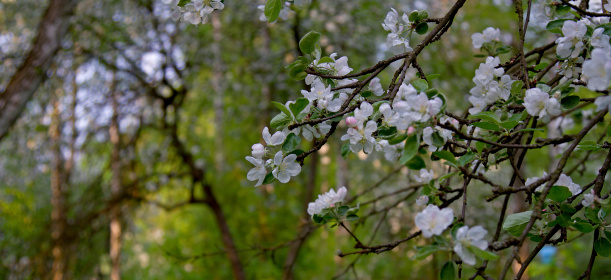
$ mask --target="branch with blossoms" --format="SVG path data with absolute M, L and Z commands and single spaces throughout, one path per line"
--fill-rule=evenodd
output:
M 310 87 L 301 91 L 302 97 L 285 103 L 271 102 L 280 111 L 262 133 L 265 144 L 257 143 L 252 146 L 252 155 L 245 158 L 255 166 L 246 175 L 257 186 L 278 181 L 284 184 L 300 174 L 303 160 L 326 144 L 334 133 L 343 133 L 341 155 L 382 153 L 387 161 L 420 173 L 413 177 L 422 184 L 408 186 L 372 200 L 408 193 L 406 197 L 378 212 L 385 212 L 419 191 L 418 205 L 425 207 L 414 219 L 418 230 L 399 240 L 377 245 L 367 245 L 347 223 L 365 218 L 356 214 L 371 201 L 351 207 L 356 198 L 345 200 L 348 190 L 344 187 L 320 195 L 307 209 L 316 224 L 338 226 L 347 232 L 356 244 L 353 252 L 339 253 L 339 257 L 386 252 L 419 236 L 427 241 L 427 245 L 416 247 L 415 259 L 421 260 L 432 254 L 450 256 L 440 270 L 443 279 L 453 279 L 461 273 L 462 265 L 474 266 L 481 261 L 472 279 L 478 276 L 490 278 L 486 273 L 487 264 L 500 259 L 498 253 L 511 248 L 499 279 L 504 278 L 509 268 L 518 259 L 518 251 L 527 242 L 537 243 L 529 258 L 521 264 L 516 279 L 520 279 L 531 261 L 546 244 L 568 243 L 567 230 L 595 235 L 591 260 L 584 277 L 590 275 L 596 256 L 611 256 L 611 231 L 606 230 L 610 224 L 607 218 L 611 205 L 608 195 L 601 195 L 611 156 L 607 156 L 594 181 L 582 187 L 571 178 L 574 168 L 565 170 L 569 161 L 582 151 L 588 154 L 578 165 L 601 158 L 601 152 L 611 147 L 598 132 L 611 136 L 611 128 L 606 120 L 611 106 L 611 98 L 608 94 L 611 82 L 611 26 L 608 22 L 609 12 L 584 10 L 565 1 L 517 1 L 519 47 L 508 61 L 502 62 L 500 55 L 513 50 L 501 42 L 501 29 L 490 27 L 471 36 L 473 47 L 481 51 L 477 56 L 485 59 L 474 72 L 473 85 L 467 97 L 471 106 L 463 116 L 449 113 L 445 95 L 433 85 L 433 79 L 444 79 L 434 74 L 426 74 L 416 59 L 425 48 L 443 37 L 466 0 L 458 0 L 442 18 L 429 18 L 427 10 L 401 14 L 392 8 L 382 23 L 382 29 L 388 32 L 386 46 L 394 55 L 356 73 L 349 65 L 347 57 L 334 54 L 324 56 L 319 41 L 321 34 L 312 30 L 299 41 L 299 48 L 303 54 L 287 67 L 291 78 L 304 81 Z M 481 225 L 467 225 L 465 217 L 469 203 L 468 191 L 473 180 L 488 186 L 480 191 L 489 192 L 488 203 L 503 195 L 504 201 L 493 237 L 489 242 L 486 238 L 488 231 Z M 559 151 L 560 157 L 548 172 L 528 179 L 520 172 L 528 152 L 550 147 Z M 528 28 L 542 30 L 558 36 L 555 41 L 528 51 L 524 51 L 525 35 Z M 526 197 L 528 211 L 507 214 L 509 198 L 519 192 Z M 550 130 L 566 130 L 577 113 L 581 116 L 583 127 L 577 134 L 555 135 Z M 395 72 L 390 84 L 385 88 L 378 76 L 397 60 L 403 63 Z M 511 169 L 511 179 L 505 182 L 486 174 L 491 167 Z M 448 169 L 437 177 L 426 168 L 436 162 Z M 412 66 L 419 77 L 409 82 L 406 73 Z M 309 150 L 300 149 L 303 140 L 313 142 Z

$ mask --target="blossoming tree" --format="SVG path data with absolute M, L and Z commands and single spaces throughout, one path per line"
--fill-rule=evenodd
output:
M 245 158 L 254 165 L 246 177 L 258 186 L 287 181 L 300 174 L 304 160 L 321 149 L 335 134 L 342 135 L 341 155 L 382 153 L 388 162 L 411 169 L 417 182 L 409 187 L 422 193 L 415 203 L 424 209 L 414 215 L 416 231 L 401 239 L 382 244 L 367 245 L 349 229 L 349 222 L 358 220 L 359 203 L 345 198 L 355 194 L 344 187 L 321 194 L 306 209 L 315 224 L 341 226 L 355 243 L 353 251 L 337 253 L 341 257 L 386 252 L 414 239 L 424 239 L 414 250 L 414 259 L 423 259 L 432 254 L 442 254 L 448 258 L 439 271 L 441 279 L 461 278 L 463 266 L 475 266 L 475 272 L 470 278 L 492 278 L 486 273 L 490 262 L 502 262 L 501 280 L 515 262 L 519 268 L 515 279 L 520 279 L 533 260 L 545 245 L 568 243 L 568 231 L 574 231 L 593 236 L 590 261 L 580 278 L 588 279 L 597 258 L 611 256 L 611 233 L 607 216 L 611 208 L 608 190 L 604 191 L 606 175 L 611 165 L 611 145 L 606 140 L 611 134 L 609 122 L 611 71 L 611 5 L 604 1 L 597 6 L 581 1 L 550 0 L 514 1 L 517 30 L 502 30 L 493 26 L 471 36 L 473 47 L 484 60 L 474 74 L 472 87 L 468 93 L 455 92 L 450 94 L 464 95 L 471 107 L 463 113 L 456 113 L 448 105 L 446 94 L 435 88 L 434 78 L 443 81 L 444 77 L 423 71 L 419 57 L 423 50 L 453 31 L 453 21 L 467 1 L 457 0 L 441 18 L 431 18 L 426 10 L 398 11 L 392 8 L 381 22 L 380 32 L 387 32 L 386 48 L 395 55 L 383 59 L 371 67 L 355 71 L 349 65 L 349 58 L 336 53 L 325 54 L 321 45 L 321 32 L 309 31 L 299 42 L 300 56 L 287 66 L 291 78 L 304 81 L 305 88 L 296 99 L 272 103 L 279 111 L 262 133 L 264 144 L 257 143 L 252 146 L 252 155 Z M 488 204 L 503 200 L 496 227 L 468 224 L 465 214 L 470 204 L 467 193 L 471 191 L 486 192 Z M 221 0 L 168 1 L 163 2 L 173 7 L 174 18 L 194 24 L 205 23 L 209 13 L 224 7 Z M 561 155 L 549 171 L 540 177 L 525 178 L 521 166 L 530 151 L 554 148 Z M 264 18 L 271 22 L 285 18 L 291 5 L 308 5 L 307 1 L 268 0 L 261 8 Z M 571 177 L 580 163 L 596 160 L 601 164 L 588 184 L 578 185 Z M 583 128 L 575 134 L 553 135 L 552 124 L 563 123 L 576 113 L 582 116 Z M 530 28 L 544 29 L 558 38 L 548 44 L 526 36 Z M 524 196 L 528 211 L 513 213 L 508 212 L 509 197 Z M 513 173 L 507 181 L 490 178 L 487 170 L 509 167 Z M 378 76 L 396 63 L 400 64 L 389 83 L 384 84 Z M 501 33 L 517 34 L 519 43 L 513 48 L 502 42 Z M 519 250 L 531 242 L 532 247 L 524 260 L 519 257 Z M 475 181 L 483 182 L 487 188 L 474 191 L 470 186 Z M 528 39 L 540 45 L 528 51 L 523 47 Z M 414 68 L 418 76 L 410 80 L 407 72 Z M 427 169 L 434 165 L 443 167 L 443 173 Z

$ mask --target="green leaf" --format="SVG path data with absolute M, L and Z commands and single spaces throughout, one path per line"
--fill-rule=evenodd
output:
M 458 161 L 458 165 L 460 166 L 464 166 L 468 163 L 472 161 L 475 156 L 475 154 L 471 151 L 466 154 L 460 157 Z
M 442 250 L 439 246 L 431 245 L 426 245 L 428 246 L 424 246 L 416 247 L 416 254 L 411 259 L 422 260 L 424 259 L 433 253 Z
M 284 2 L 283 0 L 267 0 L 267 1 L 264 8 L 264 14 L 270 23 L 276 21 L 282 8 L 282 6 Z
M 293 151 L 296 147 L 300 144 L 301 138 L 293 133 L 290 133 L 286 138 L 286 139 L 282 145 L 282 151 L 286 153 Z
M 412 83 L 412 84 L 417 91 L 422 92 L 426 91 L 428 88 L 428 83 L 427 81 L 423 79 L 420 79 L 413 82 Z
M 579 231 L 584 233 L 588 233 L 593 231 L 594 229 L 594 227 L 590 224 L 586 222 L 576 222 L 578 223 L 573 223 L 573 225 L 572 226 Z
M 537 71 L 545 69 L 549 64 L 550 63 L 540 63 L 534 67 L 534 70 L 538 70 Z
M 315 45 L 314 51 L 310 54 L 316 59 L 320 59 L 322 54 L 322 50 L 319 44 L 317 42 Z
M 303 64 L 297 64 L 292 68 L 290 69 L 289 74 L 290 77 L 295 80 L 304 80 L 307 75 L 305 72 L 306 67 L 307 69 L 307 65 Z
M 415 157 L 408 161 L 405 165 L 410 169 L 415 170 L 419 170 L 426 167 L 426 165 L 423 159 L 419 156 L 415 156 Z
M 499 126 L 493 123 L 487 122 L 476 122 L 471 124 L 473 125 L 473 126 L 488 130 L 496 131 L 500 131 L 501 130 Z
M 607 129 L 607 136 L 611 136 L 611 127 L 610 125 Z
M 563 109 L 569 109 L 573 108 L 579 104 L 580 100 L 581 99 L 577 96 L 573 95 L 571 96 L 567 96 L 561 99 L 561 105 Z
M 438 131 L 436 131 L 431 135 L 432 137 L 432 141 L 434 146 L 439 147 L 441 147 L 445 145 L 445 141 L 444 138 L 441 137 Z
M 318 64 L 329 63 L 333 63 L 335 62 L 332 58 L 328 57 L 323 57 L 318 60 Z
M 422 22 L 417 25 L 415 30 L 417 34 L 425 34 L 428 30 L 428 24 L 426 22 Z
M 354 214 L 349 214 L 351 215 L 347 215 L 345 219 L 347 221 L 354 221 L 359 219 L 359 216 Z
M 284 113 L 280 113 L 273 118 L 272 119 L 270 123 L 271 128 L 277 130 L 292 122 L 292 119 L 289 117 Z
M 561 214 L 556 216 L 556 220 L 557 224 L 563 227 L 569 227 L 571 224 L 571 220 L 572 214 L 568 213 L 563 213 Z
M 542 131 L 540 132 L 544 131 L 544 129 L 538 128 L 525 128 L 514 132 L 514 133 L 523 132 L 538 131 Z
M 520 123 L 517 121 L 505 121 L 500 124 L 502 127 L 508 130 L 510 130 L 512 129 Z
M 560 5 L 556 7 L 556 13 L 560 16 L 567 14 L 571 9 L 569 6 Z
M 598 217 L 598 213 L 600 210 L 600 208 L 595 208 L 585 207 L 584 214 L 589 220 L 597 224 L 598 224 L 601 222 L 599 218 Z
M 547 198 L 557 202 L 562 202 L 571 197 L 572 195 L 571 191 L 566 187 L 564 186 L 552 186 L 547 196 Z
M 271 101 L 271 103 L 285 114 L 288 116 L 290 116 L 292 115 L 288 109 L 281 103 L 275 101 Z
M 420 139 L 418 135 L 415 134 L 408 137 L 403 151 L 399 160 L 399 163 L 403 165 L 407 164 L 416 154 L 418 150 L 420 143 Z
M 551 89 L 551 87 L 544 83 L 539 83 L 535 86 L 539 89 L 547 93 L 549 93 Z
M 479 154 L 481 154 L 483 150 L 486 146 L 486 143 L 478 141 L 475 143 L 476 147 L 476 148 Z
M 299 43 L 299 47 L 301 51 L 305 54 L 309 54 L 315 51 L 316 47 L 316 45 L 321 36 L 321 34 L 315 31 L 311 31 L 302 37 L 302 38 Z
M 373 94 L 372 91 L 368 91 L 370 90 L 362 92 L 361 91 L 360 95 L 365 98 L 369 97 Z
M 589 140 L 587 141 L 582 141 L 578 147 L 579 149 L 586 150 L 590 151 L 590 150 L 594 151 L 599 149 L 598 145 L 595 141 Z
M 348 142 L 346 143 L 344 143 L 341 148 L 341 154 L 344 159 L 347 157 L 350 152 L 350 143 Z
M 308 106 L 310 102 L 308 99 L 304 98 L 299 98 L 293 103 L 289 104 L 289 107 L 294 116 L 298 116 L 303 110 L 304 109 Z
M 456 279 L 456 274 L 454 264 L 452 261 L 449 261 L 445 263 L 440 271 L 439 278 L 441 280 L 452 280 Z
M 486 250 L 480 250 L 482 249 L 475 247 L 477 246 L 470 245 L 468 248 L 468 250 L 472 252 L 478 257 L 485 260 L 494 260 L 498 259 L 498 255 Z
M 402 142 L 408 137 L 407 134 L 400 134 L 393 138 L 389 140 L 388 140 L 390 145 L 394 145 Z
M 262 183 L 262 185 L 265 185 L 270 184 L 275 181 L 275 177 L 273 176 L 272 172 L 269 172 L 265 177 Z
M 549 22 L 546 27 L 547 30 L 553 33 L 562 34 L 562 27 L 565 21 L 569 20 L 567 19 L 557 19 L 559 20 L 554 20 Z
M 414 22 L 418 20 L 418 11 L 414 10 L 409 16 L 408 19 L 410 22 Z
M 428 12 L 425 10 L 423 10 L 418 12 L 418 20 L 422 20 L 428 18 Z
M 338 208 L 338 212 L 341 216 L 345 216 L 350 208 L 349 206 L 344 206 L 346 205 L 342 206 Z
M 482 112 L 472 115 L 469 116 L 468 119 L 480 119 L 482 120 L 496 123 L 500 123 L 501 121 L 498 116 L 494 113 L 493 112 L 485 111 L 486 112 Z
M 312 217 L 313 220 L 315 224 L 321 225 L 322 224 L 326 223 L 326 221 L 323 216 L 322 216 L 318 214 L 314 214 Z
M 518 213 L 507 216 L 503 224 L 503 229 L 505 230 L 514 236 L 520 236 L 522 232 L 525 228 L 531 217 L 533 211 L 527 211 Z
M 304 151 L 300 149 L 296 149 L 292 151 L 287 154 L 287 155 L 294 154 L 298 156 L 304 153 L 306 151 Z
M 456 172 L 449 173 L 442 176 L 438 178 L 439 182 L 441 183 L 452 176 L 458 174 L 458 171 L 454 171 Z
M 455 158 L 453 154 L 451 152 L 447 151 L 437 151 L 432 153 L 432 156 L 442 159 L 455 164 L 457 163 Z
M 524 84 L 521 80 L 517 80 L 512 83 L 511 88 L 510 90 L 511 94 L 517 94 L 521 93 L 522 88 Z
M 600 238 L 596 240 L 594 244 L 594 248 L 597 254 L 604 257 L 607 257 L 611 255 L 611 242 L 605 238 L 601 237 L 598 237 Z
M 191 1 L 189 0 L 180 0 L 178 4 L 177 5 L 177 6 L 182 7 L 183 7 L 187 4 L 191 3 Z
M 378 131 L 378 137 L 386 140 L 394 138 L 397 134 L 397 128 L 395 127 L 381 127 Z

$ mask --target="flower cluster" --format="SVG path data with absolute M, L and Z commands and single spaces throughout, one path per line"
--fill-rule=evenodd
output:
M 210 14 L 215 10 L 221 10 L 224 8 L 224 4 L 219 0 L 191 0 L 190 2 L 183 5 L 180 5 L 182 2 L 178 0 L 162 0 L 162 2 L 172 8 L 172 12 L 171 16 L 173 20 L 184 20 L 184 21 L 194 25 L 197 25 L 201 23 L 206 23 Z
M 499 67 L 500 61 L 498 57 L 487 57 L 485 63 L 481 63 L 479 67 L 475 72 L 475 76 L 472 81 L 477 85 L 470 90 L 471 96 L 467 97 L 473 107 L 469 111 L 472 115 L 481 112 L 489 105 L 493 104 L 501 99 L 507 101 L 511 94 L 511 88 L 514 82 L 509 75 L 504 75 L 504 69 Z
M 527 111 L 530 115 L 539 117 L 543 122 L 547 123 L 550 121 L 550 117 L 556 116 L 561 114 L 561 109 L 560 102 L 554 96 L 550 97 L 550 95 L 539 88 L 533 88 L 527 90 L 524 100 L 524 105 Z
M 399 15 L 397 11 L 393 8 L 391 8 L 391 11 L 387 13 L 386 17 L 382 25 L 385 30 L 390 32 L 387 37 L 386 45 L 393 54 L 397 54 L 409 51 L 413 50 L 412 49 L 409 44 L 409 36 L 411 33 L 411 28 L 404 28 L 407 26 L 411 26 L 411 22 L 409 20 L 407 15 L 403 13 L 402 20 L 404 23 L 399 22 Z
M 487 27 L 482 33 L 476 33 L 472 34 L 471 39 L 472 37 L 472 43 L 474 48 L 481 48 L 485 44 L 500 42 L 500 36 L 501 34 L 500 29 L 491 27 Z
M 251 181 L 257 181 L 256 186 L 262 185 L 268 174 L 268 169 L 270 167 L 272 176 L 282 183 L 287 183 L 290 179 L 290 177 L 298 175 L 301 171 L 301 165 L 295 161 L 297 156 L 294 154 L 289 154 L 285 156 L 282 151 L 277 151 L 274 155 L 273 159 L 263 159 L 267 155 L 273 150 L 270 150 L 279 148 L 285 141 L 287 137 L 283 132 L 279 131 L 271 135 L 268 128 L 266 126 L 263 131 L 263 137 L 268 146 L 266 147 L 259 143 L 252 145 L 252 156 L 247 156 L 246 159 L 255 166 L 247 173 L 247 179 Z
M 313 216 L 316 214 L 321 214 L 323 210 L 336 207 L 339 203 L 343 202 L 347 192 L 347 190 L 344 186 L 338 189 L 337 194 L 333 188 L 329 192 L 319 195 L 315 201 L 308 204 L 307 213 Z

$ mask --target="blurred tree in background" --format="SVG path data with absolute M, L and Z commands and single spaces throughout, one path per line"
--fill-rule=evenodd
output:
M 424 245 L 424 240 L 410 241 L 386 253 L 338 257 L 338 252 L 351 251 L 354 243 L 347 231 L 314 224 L 306 211 L 309 202 L 330 189 L 346 186 L 361 205 L 360 217 L 350 228 L 370 245 L 401 239 L 416 231 L 413 216 L 424 208 L 415 204 L 421 192 L 409 187 L 416 172 L 384 160 L 384 154 L 353 154 L 342 158 L 340 135 L 333 135 L 325 146 L 305 160 L 301 174 L 287 184 L 272 183 L 254 189 L 245 176 L 252 166 L 243 158 L 250 154 L 250 144 L 261 142 L 261 131 L 278 112 L 270 101 L 296 99 L 306 84 L 290 78 L 286 67 L 300 56 L 299 41 L 310 29 L 323 33 L 320 42 L 323 53 L 349 57 L 349 65 L 357 72 L 390 55 L 385 44 L 387 32 L 380 26 L 391 7 L 400 11 L 427 10 L 430 18 L 441 18 L 456 1 L 432 1 L 314 0 L 308 5 L 290 7 L 290 12 L 271 24 L 262 19 L 264 1 L 224 1 L 224 10 L 210 13 L 207 24 L 193 25 L 171 19 L 173 10 L 159 0 L 92 0 L 72 1 L 0 0 L 0 99 L 6 99 L 10 92 L 19 92 L 24 111 L 11 113 L 0 101 L 0 118 L 10 113 L 16 121 L 0 126 L 0 279 L 435 279 L 446 259 L 433 255 L 415 262 L 413 246 Z M 423 50 L 418 61 L 425 73 L 439 74 L 442 78 L 431 82 L 447 96 L 447 110 L 460 116 L 470 106 L 465 97 L 473 86 L 471 79 L 479 64 L 485 61 L 471 45 L 471 35 L 491 26 L 501 29 L 503 43 L 514 47 L 500 58 L 510 59 L 520 44 L 513 1 L 467 1 L 444 38 Z M 588 263 L 593 238 L 573 231 L 568 236 L 579 240 L 559 246 L 546 258 L 536 258 L 527 273 L 534 279 L 577 279 Z M 503 201 L 486 202 L 485 183 L 472 182 L 467 222 L 494 229 Z M 539 176 L 558 159 L 550 147 L 531 152 L 522 167 L 525 178 Z M 60 32 L 64 24 L 66 32 L 58 33 L 56 51 L 48 41 L 39 41 L 49 63 L 25 69 L 29 57 L 36 54 L 39 31 Z M 527 31 L 525 48 L 531 50 L 556 39 L 543 29 Z M 604 155 L 597 154 L 599 161 L 576 166 L 576 172 L 588 175 L 575 181 L 583 185 L 595 177 Z M 591 279 L 603 279 L 611 273 L 609 258 L 598 258 Z M 525 196 L 512 196 L 508 212 L 526 211 Z M 514 170 L 503 167 L 488 171 L 492 178 L 509 178 Z M 504 263 L 491 261 L 487 273 L 497 278 Z M 29 70 L 25 85 L 14 82 L 16 74 Z M 570 133 L 579 132 L 583 116 L 578 113 Z M 462 278 L 473 276 L 476 268 L 463 266 Z M 60 10 L 54 19 L 44 20 L 52 6 Z M 390 83 L 393 71 L 380 74 L 383 83 Z M 444 164 L 433 165 L 436 174 L 443 174 Z M 416 69 L 407 70 L 408 80 L 416 79 Z M 536 242 L 523 247 L 525 258 Z M 394 71 L 402 66 L 398 61 L 389 66 Z M 61 19 L 61 25 L 50 24 Z

